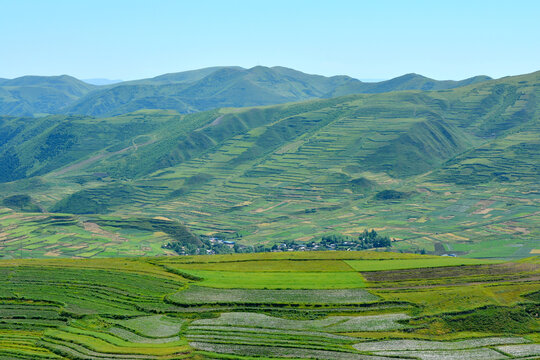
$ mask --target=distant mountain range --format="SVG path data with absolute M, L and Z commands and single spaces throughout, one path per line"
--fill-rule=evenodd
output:
M 168 109 L 184 113 L 191 113 L 224 107 L 245 107 L 277 104 L 363 93 L 380 93 L 401 90 L 444 90 L 490 80 L 488 76 L 478 76 L 460 81 L 438 81 L 416 74 L 408 74 L 389 80 L 378 82 L 365 82 L 346 76 L 336 76 L 328 77 L 307 74 L 289 68 L 256 66 L 250 69 L 238 67 L 213 67 L 190 71 L 166 74 L 152 78 L 117 83 L 113 80 L 101 79 L 90 79 L 85 82 L 67 75 L 46 77 L 42 76 L 26 76 L 14 79 L 0 79 L 0 115 L 23 116 L 41 116 L 51 114 L 73 114 L 100 117 L 112 116 L 143 109 Z

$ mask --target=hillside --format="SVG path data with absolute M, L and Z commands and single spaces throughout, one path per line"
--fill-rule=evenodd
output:
M 44 215 L 27 215 L 6 210 L 0 226 L 6 227 L 7 250 L 16 251 L 17 238 L 25 237 L 30 253 L 45 254 L 46 241 L 71 233 L 70 241 L 83 244 L 79 251 L 91 257 L 123 248 L 124 254 L 141 253 L 126 242 L 120 248 L 117 239 L 132 233 L 145 242 L 143 253 L 168 253 L 160 247 L 171 241 L 170 235 L 152 228 L 113 227 L 109 221 L 103 231 L 83 223 L 103 223 L 108 217 L 163 218 L 184 223 L 198 236 L 217 236 L 247 245 L 272 244 L 288 240 L 302 242 L 319 240 L 325 234 L 356 236 L 367 228 L 395 238 L 393 249 L 475 257 L 518 258 L 539 250 L 535 239 L 540 235 L 538 207 L 540 145 L 538 141 L 538 87 L 540 72 L 451 89 L 351 95 L 336 98 L 254 108 L 230 108 L 185 115 L 170 111 L 146 110 L 109 118 L 71 117 L 58 116 L 37 119 L 3 118 L 0 154 L 3 184 L 0 198 L 16 194 L 32 196 L 28 206 L 69 214 L 71 225 L 65 229 L 40 220 Z M 28 219 L 23 223 L 10 219 Z
M 0 115 L 29 116 L 38 116 L 50 114 L 70 114 L 103 117 L 117 115 L 144 109 L 169 109 L 184 113 L 190 113 L 223 107 L 239 107 L 267 105 L 321 98 L 357 93 L 377 93 L 398 90 L 414 89 L 433 90 L 451 88 L 488 80 L 488 77 L 477 77 L 461 81 L 437 81 L 413 74 L 378 83 L 367 83 L 345 76 L 327 77 L 307 74 L 288 68 L 258 66 L 250 69 L 238 67 L 213 67 L 196 70 L 161 75 L 153 78 L 122 82 L 108 85 L 95 86 L 65 75 L 49 77 L 27 76 L 10 80 L 0 78 Z
M 10 80 L 6 79 L 0 80 L 0 114 L 5 115 L 30 116 L 34 116 L 42 114 L 49 114 L 60 113 L 65 106 L 80 98 L 95 88 L 95 86 L 66 75 L 49 77 L 41 76 L 26 76 Z

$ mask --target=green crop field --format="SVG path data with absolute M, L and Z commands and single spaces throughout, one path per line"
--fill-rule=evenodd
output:
M 309 272 L 313 271 L 318 272 L 349 272 L 353 269 L 341 260 L 318 260 L 314 261 L 306 260 L 301 261 L 281 260 L 257 260 L 255 261 L 238 261 L 203 263 L 186 263 L 179 265 L 184 269 L 222 271 L 233 272 L 237 271 L 242 272 Z
M 107 259 L 0 259 L 0 359 L 196 359 L 231 358 L 365 359 L 531 359 L 539 356 L 540 259 L 535 257 L 509 262 L 368 251 L 353 251 L 269 253 L 203 256 L 111 258 Z M 239 271 L 242 264 L 250 271 Z
M 345 288 L 354 288 L 363 286 L 363 278 L 356 272 L 330 272 L 324 271 L 302 272 L 242 272 L 240 277 L 237 272 L 217 271 L 195 270 L 189 270 L 184 272 L 204 279 L 201 283 L 202 286 L 225 288 L 237 288 L 235 287 L 263 289 L 265 288 L 274 289 L 291 289 L 314 288 L 328 289 Z
M 499 262 L 494 260 L 484 261 L 476 259 L 471 259 L 451 257 L 440 257 L 438 258 L 431 258 L 418 260 L 418 259 L 402 259 L 382 260 L 345 260 L 346 263 L 355 270 L 363 272 L 366 271 L 393 270 L 426 268 L 449 266 L 474 265 L 479 264 L 494 263 Z

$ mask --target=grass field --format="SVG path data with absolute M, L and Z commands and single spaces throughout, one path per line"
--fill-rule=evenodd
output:
M 325 271 L 313 272 L 242 272 L 212 271 L 202 270 L 190 270 L 186 273 L 203 278 L 200 286 L 223 288 L 284 289 L 334 289 L 363 287 L 363 279 L 359 273 L 353 272 L 327 272 Z
M 208 263 L 187 263 L 181 265 L 182 269 L 191 270 L 208 270 L 215 271 L 238 272 L 350 272 L 352 268 L 342 261 L 338 260 L 297 261 L 291 260 L 259 260 L 255 261 L 218 262 Z
M 346 260 L 345 262 L 355 270 L 363 272 L 372 271 L 410 269 L 427 268 L 451 266 L 472 265 L 500 262 L 498 261 L 484 261 L 476 259 L 472 259 L 449 257 L 439 257 L 441 258 L 416 259 L 392 260 L 388 261 L 380 260 Z
M 490 261 L 365 251 L 349 252 L 276 253 L 146 258 L 86 259 L 13 259 L 0 261 L 0 359 L 204 359 L 209 358 L 261 359 L 293 358 L 358 359 L 496 359 L 533 358 L 538 354 L 540 323 L 538 318 L 540 283 L 538 279 L 540 260 L 536 257 L 505 263 Z M 251 271 L 240 272 L 242 264 Z M 373 263 L 387 265 L 374 268 Z

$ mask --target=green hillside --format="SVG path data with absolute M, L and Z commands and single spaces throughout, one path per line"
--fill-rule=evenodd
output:
M 41 76 L 25 76 L 10 80 L 4 79 L 0 81 L 0 114 L 5 115 L 30 116 L 34 116 L 42 114 L 51 114 L 60 113 L 64 107 L 91 91 L 96 87 L 66 75 L 49 77 Z
M 0 123 L 3 131 L 0 140 L 0 181 L 9 181 L 21 178 L 43 175 L 61 167 L 82 160 L 91 163 L 100 159 L 115 156 L 153 141 L 153 138 L 146 135 L 174 117 L 174 113 L 163 112 L 157 113 L 150 112 L 150 116 L 144 113 L 130 114 L 112 119 L 96 119 L 78 116 L 53 116 L 38 118 L 0 118 Z M 86 159 L 92 153 L 92 158 Z
M 356 236 L 369 228 L 396 239 L 391 245 L 394 250 L 450 254 L 472 257 L 519 258 L 539 250 L 536 241 L 540 234 L 537 196 L 539 189 L 538 85 L 540 77 L 538 73 L 489 81 L 458 88 L 435 91 L 405 91 L 376 94 L 364 94 L 254 108 L 228 108 L 186 115 L 160 110 L 148 110 L 107 118 L 53 116 L 44 118 L 2 118 L 2 134 L 0 151 L 2 184 L 0 197 L 5 198 L 15 195 L 30 196 L 28 204 L 43 210 L 74 214 L 73 227 L 66 229 L 48 224 L 24 223 L 12 220 L 32 216 L 17 213 L 22 207 L 12 207 L 0 223 L 6 233 L 3 238 L 13 245 L 23 236 L 29 254 L 45 254 L 46 244 L 67 234 L 70 241 L 85 244 L 79 252 L 92 255 L 107 240 L 125 236 L 124 231 L 134 231 L 150 251 L 166 254 L 171 237 L 156 229 L 107 227 L 99 242 L 84 225 L 90 215 L 145 218 L 163 218 L 183 223 L 198 236 L 215 236 L 245 245 L 271 245 L 286 241 L 306 242 L 319 240 L 325 235 Z M 39 242 L 30 235 L 37 225 L 40 230 Z M 112 252 L 118 242 L 111 241 Z

